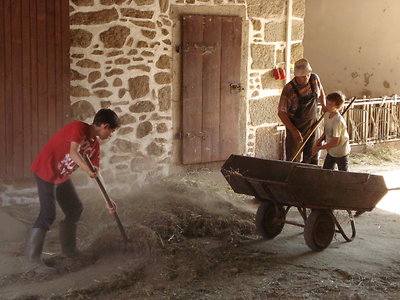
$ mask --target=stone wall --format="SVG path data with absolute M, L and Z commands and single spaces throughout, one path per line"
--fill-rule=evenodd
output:
M 250 35 L 248 91 L 247 154 L 267 158 L 277 159 L 280 151 L 281 132 L 276 131 L 276 125 L 281 122 L 277 116 L 277 107 L 281 91 L 285 83 L 285 80 L 275 80 L 272 75 L 272 70 L 276 67 L 285 67 L 285 61 L 287 6 L 287 1 L 273 0 L 268 1 L 254 0 L 247 0 L 248 13 L 251 24 Z M 303 48 L 302 41 L 304 33 L 305 0 L 294 0 L 292 14 L 292 38 L 290 43 L 291 51 L 291 63 L 303 56 Z
M 272 69 L 284 63 L 286 44 L 285 40 L 287 7 L 286 0 L 116 0 L 70 0 L 71 64 L 71 104 L 74 119 L 90 122 L 98 109 L 107 107 L 115 110 L 122 119 L 122 126 L 108 141 L 102 142 L 102 175 L 111 194 L 115 197 L 129 191 L 132 187 L 168 175 L 180 165 L 179 149 L 180 141 L 175 134 L 179 128 L 180 111 L 179 78 L 176 70 L 180 69 L 179 61 L 171 59 L 178 56 L 175 49 L 181 39 L 173 33 L 176 25 L 173 8 L 190 8 L 191 13 L 236 15 L 239 10 L 245 26 L 242 43 L 243 57 L 241 81 L 245 88 L 240 118 L 244 122 L 240 132 L 243 154 L 278 159 L 280 138 L 275 128 L 278 123 L 277 106 L 284 82 L 273 80 Z M 305 0 L 294 0 L 293 15 L 292 61 L 302 57 L 303 22 L 305 6 Z M 89 184 L 89 179 L 78 170 L 73 176 L 82 189 Z M 8 194 L 7 203 L 21 202 L 22 196 L 13 199 L 13 187 Z
M 110 183 L 111 192 L 125 191 L 135 183 L 140 184 L 154 178 L 168 175 L 172 145 L 171 96 L 171 28 L 172 24 L 167 15 L 169 1 L 147 0 L 70 0 L 71 50 L 71 97 L 73 117 L 90 123 L 95 113 L 99 108 L 110 108 L 116 111 L 122 120 L 122 126 L 110 140 L 102 143 L 102 175 L 105 181 Z

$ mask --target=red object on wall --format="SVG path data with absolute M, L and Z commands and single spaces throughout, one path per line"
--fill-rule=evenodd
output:
M 277 80 L 285 80 L 286 78 L 285 70 L 281 68 L 276 68 L 274 69 L 273 70 L 273 75 L 276 81 Z

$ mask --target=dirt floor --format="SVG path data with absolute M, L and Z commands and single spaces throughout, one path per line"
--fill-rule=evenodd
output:
M 395 204 L 400 192 L 391 190 L 372 212 L 367 212 L 356 218 L 357 235 L 354 241 L 347 243 L 340 234 L 336 234 L 330 246 L 322 252 L 313 252 L 305 245 L 302 227 L 286 225 L 281 234 L 271 240 L 261 239 L 256 233 L 254 222 L 258 205 L 250 197 L 233 193 L 220 172 L 204 169 L 198 171 L 166 178 L 124 199 L 115 199 L 119 206 L 119 214 L 131 241 L 126 247 L 123 243 L 113 218 L 105 209 L 98 193 L 82 196 L 85 208 L 79 227 L 78 245 L 85 253 L 80 259 L 72 260 L 60 256 L 57 225 L 63 214 L 58 211 L 58 218 L 47 237 L 43 256 L 46 263 L 58 269 L 58 274 L 46 276 L 20 272 L 24 264 L 24 251 L 26 235 L 38 211 L 38 205 L 34 204 L 0 208 L 0 299 L 218 299 L 398 299 L 400 295 L 400 241 L 399 237 L 400 206 Z M 351 171 L 386 175 L 388 186 L 400 186 L 399 178 L 400 154 L 393 150 L 369 150 L 365 153 L 352 155 L 350 166 Z M 337 218 L 349 233 L 349 221 L 343 211 L 335 211 Z M 293 208 L 286 219 L 302 222 L 301 215 Z

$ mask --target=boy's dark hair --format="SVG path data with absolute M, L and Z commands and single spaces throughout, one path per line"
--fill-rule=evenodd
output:
M 115 129 L 121 126 L 120 121 L 120 120 L 116 113 L 110 109 L 100 109 L 96 114 L 94 118 L 93 123 L 94 125 L 99 126 L 102 124 L 109 124 L 110 129 Z
M 345 100 L 345 96 L 341 91 L 337 91 L 332 93 L 331 93 L 326 96 L 327 101 L 330 101 L 336 104 L 334 105 L 339 108 L 344 104 Z

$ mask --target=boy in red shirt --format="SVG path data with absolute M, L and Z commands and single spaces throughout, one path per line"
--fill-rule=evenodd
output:
M 83 159 L 83 155 L 88 155 L 94 166 L 99 167 L 99 156 L 100 152 L 99 139 L 103 140 L 109 138 L 114 131 L 120 126 L 120 121 L 115 112 L 109 109 L 102 109 L 97 112 L 91 125 L 80 121 L 71 122 L 65 126 L 53 136 L 49 140 L 32 164 L 31 169 L 37 184 L 40 204 L 40 212 L 29 235 L 27 243 L 27 256 L 28 264 L 26 270 L 38 273 L 54 273 L 55 269 L 46 266 L 40 258 L 42 252 L 45 236 L 56 217 L 55 199 L 58 202 L 65 215 L 65 219 L 60 222 L 59 232 L 62 252 L 66 257 L 73 257 L 79 254 L 76 245 L 76 224 L 80 218 L 83 208 L 69 175 L 80 166 L 92 179 L 97 176 L 96 172 L 92 172 L 90 168 Z M 111 212 L 115 211 L 115 207 L 107 207 Z

